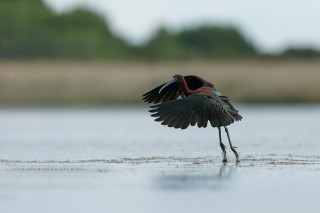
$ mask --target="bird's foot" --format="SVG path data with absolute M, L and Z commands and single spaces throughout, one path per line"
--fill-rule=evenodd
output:
M 224 154 L 223 159 L 222 163 L 223 161 L 223 163 L 227 163 L 228 161 L 226 154 Z
M 236 159 L 236 162 L 237 164 L 240 163 L 240 160 L 238 156 Z

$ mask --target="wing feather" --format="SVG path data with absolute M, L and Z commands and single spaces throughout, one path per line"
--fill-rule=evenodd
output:
M 179 84 L 176 82 L 177 83 L 173 83 L 167 86 L 160 91 L 160 90 L 165 84 L 165 83 L 157 87 L 142 95 L 143 102 L 144 101 L 150 103 L 163 103 L 168 101 L 175 100 L 179 97 L 180 93 L 181 93 Z
M 189 109 L 186 114 L 185 118 L 182 123 L 181 125 L 181 129 L 186 129 L 191 123 L 191 118 L 193 110 L 194 109 L 190 108 Z
M 150 111 L 153 117 L 157 117 L 156 120 L 162 122 L 163 125 L 167 125 L 170 127 L 185 129 L 190 125 L 193 126 L 197 124 L 198 127 L 207 127 L 208 120 L 213 127 L 227 126 L 237 120 L 228 110 L 229 108 L 224 103 L 218 96 L 213 97 L 209 97 L 203 94 L 199 93 L 198 94 L 194 94 L 182 99 L 174 100 L 163 103 L 157 104 L 150 107 L 152 108 Z

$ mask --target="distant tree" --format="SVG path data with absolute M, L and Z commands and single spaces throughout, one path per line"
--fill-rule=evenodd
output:
M 52 47 L 56 47 L 55 50 L 59 56 L 65 57 L 72 56 L 70 57 L 91 58 L 104 58 L 115 59 L 128 57 L 128 51 L 124 41 L 121 39 L 113 35 L 111 31 L 110 31 L 106 22 L 103 18 L 84 9 L 78 9 L 70 13 L 63 14 L 51 20 L 50 26 L 54 27 L 53 32 L 56 32 L 56 44 Z
M 1 0 L 0 5 L 0 56 L 5 57 L 17 57 L 24 56 L 28 54 L 32 54 L 37 51 L 34 42 L 39 40 L 39 37 L 34 30 L 40 27 L 39 25 L 41 20 L 45 20 L 52 16 L 51 11 L 44 7 L 42 1 L 38 0 L 29 1 L 17 0 Z
M 207 58 L 218 57 L 243 57 L 255 55 L 256 51 L 252 44 L 248 42 L 240 32 L 236 29 L 232 27 L 205 26 L 204 26 L 198 28 L 190 29 L 179 32 L 176 37 L 185 48 L 187 49 L 189 57 L 202 57 Z
M 314 49 L 310 48 L 290 48 L 284 51 L 284 52 L 280 54 L 281 57 L 290 58 L 294 58 L 309 59 L 320 58 L 320 52 Z
M 149 59 L 167 59 L 171 60 L 178 59 L 186 57 L 186 50 L 184 47 L 176 37 L 176 36 L 169 32 L 164 28 L 160 28 L 154 35 L 147 43 L 147 44 L 141 47 L 142 58 L 143 57 Z
M 128 51 L 124 41 L 112 34 L 105 20 L 100 16 L 84 9 L 80 9 L 59 15 L 54 13 L 47 8 L 41 0 L 34 0 L 30 1 L 20 0 L 0 0 L 0 57 L 27 58 L 108 58 L 111 59 L 124 58 L 128 56 Z
M 183 30 L 176 33 L 171 33 L 163 28 L 158 31 L 142 48 L 142 52 L 145 57 L 155 59 L 174 59 L 197 58 L 215 58 L 238 57 L 246 57 L 255 55 L 257 52 L 252 44 L 249 43 L 241 34 L 241 33 L 234 28 L 228 28 L 213 26 L 203 26 L 198 28 Z
M 97 59 L 120 60 L 126 59 L 169 60 L 200 59 L 241 58 L 254 57 L 258 56 L 272 58 L 320 58 L 320 52 L 311 48 L 291 48 L 278 55 L 263 55 L 257 51 L 253 44 L 248 41 L 239 30 L 234 27 L 224 27 L 211 25 L 207 25 L 186 29 L 176 32 L 172 32 L 164 28 L 159 29 L 145 44 L 138 46 L 133 46 L 128 44 L 122 39 L 112 33 L 106 20 L 100 15 L 83 8 L 78 9 L 58 15 L 45 6 L 42 0 L 0 0 L 0 58 L 64 58 L 87 59 Z

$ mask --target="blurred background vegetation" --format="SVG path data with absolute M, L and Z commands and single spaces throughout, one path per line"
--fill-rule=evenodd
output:
M 109 25 L 104 17 L 97 14 L 86 9 L 76 9 L 70 12 L 61 14 L 56 14 L 52 11 L 40 0 L 25 1 L 23 0 L 2 0 L 0 3 L 0 58 L 16 58 L 31 59 L 35 58 L 56 59 L 82 59 L 119 60 L 135 59 L 152 60 L 201 59 L 241 58 L 262 57 L 260 56 L 270 57 L 270 55 L 264 55 L 258 51 L 252 43 L 246 39 L 244 35 L 235 27 L 231 26 L 224 26 L 206 25 L 182 30 L 178 32 L 171 32 L 164 28 L 159 29 L 150 40 L 141 45 L 137 46 L 130 45 L 123 39 L 111 32 Z M 273 57 L 299 58 L 319 58 L 320 54 L 317 50 L 302 48 L 300 49 L 289 49 L 280 54 Z
M 56 14 L 51 10 L 40 0 L 27 1 L 23 0 L 0 0 L 0 104 L 53 103 L 101 103 L 124 102 L 139 102 L 141 93 L 170 78 L 175 73 L 189 74 L 194 73 L 214 81 L 222 91 L 237 101 L 265 102 L 270 101 L 283 102 L 320 101 L 320 96 L 318 92 L 318 73 L 320 52 L 310 48 L 290 48 L 278 54 L 263 54 L 235 26 L 229 26 L 205 25 L 192 27 L 174 32 L 162 27 L 147 41 L 140 45 L 132 45 L 112 32 L 105 18 L 89 10 L 81 8 L 66 13 Z M 293 87 L 289 82 L 296 82 Z M 114 88 L 119 88 L 116 95 Z M 270 83 L 263 83 L 268 79 Z

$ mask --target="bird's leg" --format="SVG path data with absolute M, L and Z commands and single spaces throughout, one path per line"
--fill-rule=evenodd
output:
M 236 150 L 234 149 L 236 148 L 238 148 L 233 146 L 229 135 L 229 131 L 228 131 L 227 127 L 223 127 L 225 128 L 225 131 L 227 135 L 230 147 L 234 154 L 235 154 L 236 158 L 236 162 L 240 162 L 239 156 Z
M 221 133 L 221 129 L 222 128 L 218 127 L 219 133 L 219 138 L 220 146 L 223 152 L 223 161 L 221 162 L 227 162 L 228 160 L 227 161 L 226 148 L 225 146 L 222 142 Z

